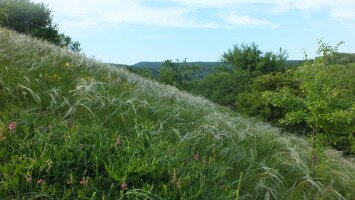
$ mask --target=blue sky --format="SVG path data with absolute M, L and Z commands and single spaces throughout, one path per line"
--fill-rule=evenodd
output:
M 53 12 L 55 23 L 59 24 L 59 29 L 81 43 L 84 53 L 105 62 L 128 64 L 133 64 L 142 61 L 162 61 L 168 59 L 182 59 L 187 58 L 188 61 L 218 61 L 223 53 L 236 44 L 256 42 L 263 51 L 277 51 L 281 47 L 289 52 L 289 59 L 302 59 L 304 50 L 311 56 L 315 56 L 318 38 L 333 44 L 342 41 L 346 42 L 339 49 L 344 52 L 355 52 L 355 0 L 216 0 L 59 0 L 34 0 L 34 2 L 45 2 Z

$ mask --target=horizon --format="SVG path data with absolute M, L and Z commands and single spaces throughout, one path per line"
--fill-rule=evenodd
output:
M 310 2 L 305 0 L 296 1 L 288 0 L 282 2 L 274 0 L 265 1 L 255 0 L 251 1 L 239 0 L 207 0 L 203 1 L 195 0 L 144 0 L 117 0 L 93 0 L 89 1 L 77 0 L 72 1 L 66 0 L 61 1 L 51 0 L 32 0 L 37 3 L 44 2 L 53 12 L 54 20 L 60 30 L 80 43 L 84 53 L 103 62 L 131 65 L 141 62 L 159 62 L 169 59 L 173 60 L 186 58 L 188 62 L 218 62 L 222 54 L 237 44 L 248 44 L 255 42 L 263 52 L 271 51 L 277 52 L 280 47 L 288 52 L 289 56 L 288 60 L 302 60 L 305 51 L 311 57 L 316 57 L 317 40 L 320 39 L 333 45 L 342 41 L 346 42 L 339 48 L 339 52 L 354 53 L 355 39 L 352 34 L 355 30 L 355 1 L 347 0 L 341 0 L 336 2 L 328 0 L 318 0 Z

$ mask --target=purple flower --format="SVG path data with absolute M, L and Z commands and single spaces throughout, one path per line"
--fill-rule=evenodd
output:
M 38 179 L 37 182 L 38 185 L 40 185 L 44 184 L 45 181 L 42 179 Z
M 128 190 L 128 184 L 125 182 L 121 184 L 121 189 L 126 190 Z
M 84 177 L 84 178 L 81 179 L 80 182 L 81 185 L 86 186 L 87 185 L 89 180 L 88 179 Z
M 16 130 L 17 126 L 17 122 L 11 122 L 8 126 L 8 128 L 10 132 L 14 132 Z
M 117 138 L 115 143 L 117 144 L 115 145 L 119 145 L 123 143 L 122 142 L 120 138 L 119 137 Z

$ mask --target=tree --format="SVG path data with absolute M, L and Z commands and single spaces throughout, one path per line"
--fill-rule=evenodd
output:
M 252 116 L 257 116 L 270 122 L 277 123 L 280 119 L 284 117 L 285 113 L 284 108 L 275 107 L 268 103 L 263 99 L 262 94 L 267 91 L 274 92 L 281 88 L 285 87 L 289 88 L 291 93 L 296 95 L 299 94 L 299 83 L 294 76 L 294 70 L 289 69 L 285 72 L 280 72 L 265 74 L 257 77 L 252 80 L 251 91 L 247 91 L 239 94 L 236 101 L 236 107 L 238 112 Z
M 265 101 L 276 107 L 284 108 L 287 111 L 284 117 L 280 122 L 287 125 L 291 125 L 305 122 L 312 131 L 311 133 L 313 140 L 317 137 L 322 139 L 322 141 L 334 146 L 339 149 L 349 152 L 355 153 L 354 135 L 355 131 L 355 120 L 354 69 L 346 65 L 330 65 L 329 62 L 341 43 L 334 47 L 319 40 L 319 48 L 318 53 L 320 56 L 316 58 L 314 62 L 306 62 L 295 71 L 295 77 L 300 83 L 299 87 L 300 91 L 298 95 L 291 92 L 290 87 L 284 87 L 274 92 L 268 91 L 263 93 L 263 97 Z
M 250 82 L 251 78 L 249 73 L 245 71 L 241 71 L 236 74 L 232 71 L 227 68 L 219 68 L 213 73 L 208 75 L 204 78 L 200 80 L 193 81 L 193 86 L 190 90 L 193 94 L 201 95 L 211 100 L 216 103 L 233 108 L 235 104 L 235 100 L 238 94 L 249 90 Z
M 53 24 L 52 13 L 48 6 L 42 3 L 34 3 L 28 0 L 0 0 L 0 25 L 7 28 L 12 29 L 20 33 L 24 33 L 32 36 L 46 40 L 52 43 L 63 47 L 67 47 L 74 51 L 80 51 L 80 43 L 76 41 L 72 41 L 70 37 L 61 33 L 60 34 L 56 24 Z
M 278 54 L 274 54 L 273 52 L 269 52 L 263 53 L 254 42 L 250 45 L 243 44 L 239 46 L 240 45 L 234 45 L 233 49 L 229 49 L 227 52 L 222 55 L 221 61 L 232 66 L 236 72 L 237 71 L 245 70 L 251 73 L 261 73 L 263 74 L 283 70 L 284 65 L 286 60 L 288 56 L 286 51 L 285 51 L 280 48 Z
M 183 88 L 185 84 L 185 82 L 191 80 L 193 75 L 199 68 L 200 67 L 196 65 L 192 65 L 186 62 L 186 59 L 181 62 L 177 61 L 178 62 L 174 62 L 171 60 L 165 60 L 159 70 L 158 81 L 162 82 L 166 84 L 172 85 L 179 88 Z

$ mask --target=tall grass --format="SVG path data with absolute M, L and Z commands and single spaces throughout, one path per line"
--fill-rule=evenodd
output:
M 172 87 L 142 78 L 123 69 L 114 67 L 35 39 L 0 28 L 0 199 L 7 199 L 197 199 L 354 199 L 355 170 L 353 161 L 346 160 L 331 150 L 318 150 L 316 166 L 311 166 L 311 148 L 307 140 L 289 135 L 269 125 L 240 115 L 200 97 L 196 97 Z M 7 127 L 12 122 L 17 125 L 15 129 Z

